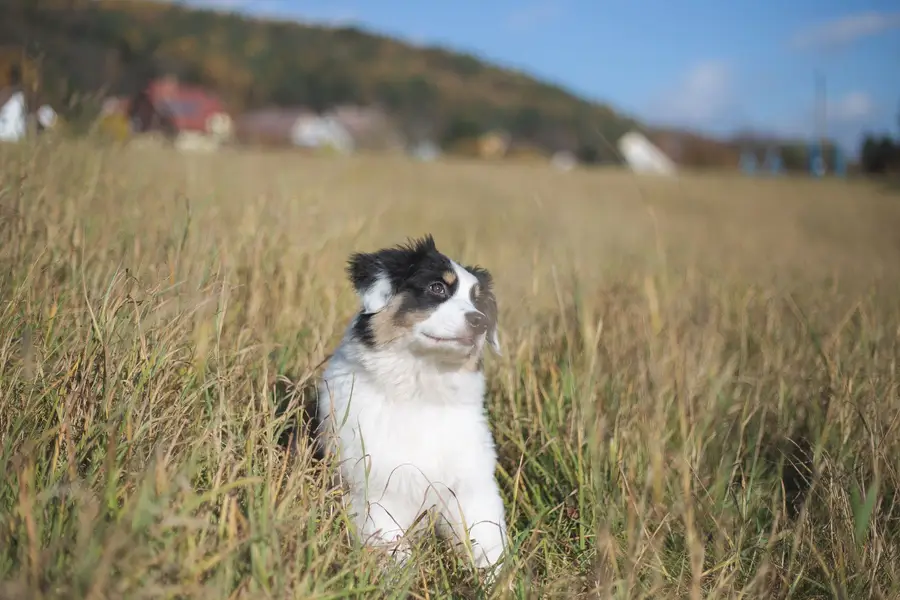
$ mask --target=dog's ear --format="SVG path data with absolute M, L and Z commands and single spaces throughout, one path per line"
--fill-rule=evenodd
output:
M 490 325 L 487 334 L 487 339 L 490 346 L 498 356 L 502 356 L 500 345 L 498 331 L 498 321 L 496 305 L 494 300 L 494 314 L 490 322 Z M 493 291 L 490 294 L 493 299 Z
M 433 237 L 429 234 L 421 238 L 408 240 L 407 243 L 390 248 L 386 248 L 373 253 L 355 253 L 349 258 L 347 268 L 349 277 L 362 302 L 364 312 L 373 313 L 382 310 L 391 300 L 400 285 L 417 267 L 428 254 L 437 251 Z
M 488 334 L 490 337 L 488 338 L 491 347 L 498 356 L 502 355 L 500 348 L 500 344 L 498 334 L 498 328 L 496 324 L 493 328 Z
M 486 336 L 488 343 L 497 355 L 501 355 L 498 331 L 498 308 L 493 286 L 493 278 L 489 271 L 480 267 L 465 267 L 472 273 L 473 273 L 478 281 L 478 286 L 474 298 L 474 306 L 487 317 L 488 325 Z
M 392 284 L 378 253 L 354 253 L 349 258 L 347 268 L 349 278 L 362 304 L 364 313 L 374 313 L 383 309 L 390 301 L 394 292 Z

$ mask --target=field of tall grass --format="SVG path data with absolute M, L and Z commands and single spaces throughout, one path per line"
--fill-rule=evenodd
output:
M 2 598 L 795 598 L 900 598 L 900 391 L 900 198 L 871 183 L 795 179 L 751 180 L 732 175 L 685 175 L 676 179 L 639 178 L 618 170 L 557 173 L 548 167 L 462 163 L 418 164 L 391 158 L 325 158 L 243 152 L 192 155 L 69 144 L 0 148 L 0 592 Z M 502 462 L 498 474 L 508 511 L 512 551 L 493 589 L 436 540 L 424 540 L 402 573 L 384 574 L 376 557 L 350 543 L 341 501 L 301 434 L 294 453 L 285 449 L 322 362 L 338 341 L 357 304 L 342 269 L 350 251 L 373 250 L 428 232 L 450 257 L 488 267 L 496 278 L 503 356 L 487 358 L 488 407 Z

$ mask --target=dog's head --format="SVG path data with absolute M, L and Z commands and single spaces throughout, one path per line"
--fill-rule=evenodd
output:
M 383 347 L 400 342 L 418 353 L 460 359 L 479 358 L 486 342 L 498 353 L 497 306 L 490 273 L 483 268 L 461 266 L 438 251 L 430 234 L 423 238 L 372 253 L 355 253 L 348 260 L 348 275 L 362 303 L 362 309 L 355 326 L 356 337 L 368 347 Z

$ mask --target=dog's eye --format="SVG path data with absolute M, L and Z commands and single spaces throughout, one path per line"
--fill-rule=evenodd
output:
M 441 282 L 435 282 L 431 283 L 428 289 L 430 293 L 439 296 L 446 296 L 447 290 L 445 284 Z

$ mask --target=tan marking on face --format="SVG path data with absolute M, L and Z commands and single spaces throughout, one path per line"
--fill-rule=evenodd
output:
M 454 271 L 451 270 L 443 272 L 442 277 L 443 281 L 449 286 L 453 286 L 458 279 L 457 275 Z
M 386 345 L 410 333 L 414 326 L 424 320 L 430 315 L 426 312 L 413 311 L 404 313 L 398 320 L 397 313 L 404 300 L 404 294 L 398 294 L 391 299 L 387 306 L 372 317 L 371 322 L 371 328 L 376 346 Z
M 472 292 L 473 298 L 477 300 L 481 295 L 481 286 L 479 283 L 475 283 L 472 289 Z
M 394 323 L 394 319 L 401 302 L 399 297 L 396 296 L 380 311 L 371 317 L 370 325 L 375 343 L 378 346 L 386 345 L 402 336 L 405 332 Z
M 431 311 L 409 311 L 402 315 L 399 320 L 401 326 L 408 330 L 410 330 L 416 325 L 426 320 L 431 315 Z

